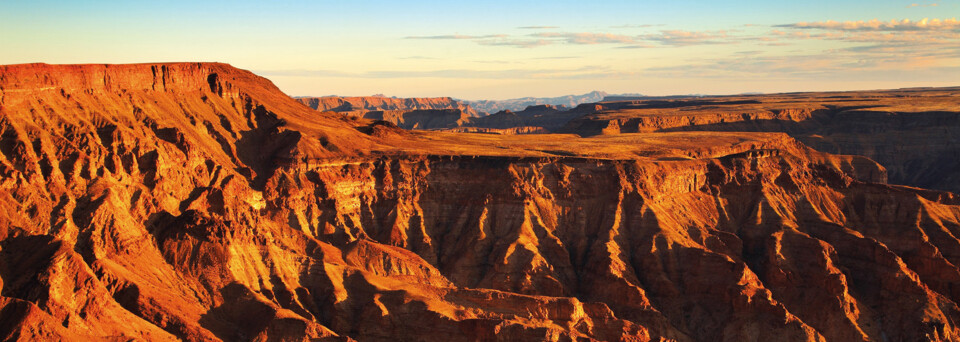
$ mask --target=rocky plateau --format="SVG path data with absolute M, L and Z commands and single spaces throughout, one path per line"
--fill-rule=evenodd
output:
M 907 115 L 900 111 L 811 105 L 810 112 L 777 111 L 781 121 L 710 119 L 644 126 L 602 107 L 568 123 L 565 134 L 507 135 L 405 130 L 388 121 L 375 121 L 316 110 L 286 95 L 266 79 L 223 63 L 175 63 L 123 65 L 0 65 L 0 338 L 5 340 L 370 341 L 573 341 L 948 341 L 960 339 L 960 200 L 955 193 L 889 184 L 886 180 L 934 176 L 864 157 L 823 152 L 825 146 L 863 145 L 887 127 L 920 128 L 921 137 L 956 122 L 936 99 L 913 99 L 942 115 Z M 835 127 L 835 134 L 814 139 L 806 123 Z M 785 126 L 781 130 L 727 128 L 742 123 Z M 917 161 L 934 164 L 937 151 L 915 151 Z
M 348 97 L 329 96 L 323 97 L 295 97 L 296 100 L 316 110 L 334 112 L 351 117 L 388 121 L 402 128 L 409 129 L 436 129 L 453 128 L 462 126 L 472 118 L 481 116 L 478 112 L 463 102 L 449 97 L 429 98 L 399 98 L 378 95 L 374 96 Z
M 769 95 L 640 101 L 619 101 L 599 103 L 595 111 L 575 118 L 565 124 L 563 128 L 551 131 L 574 133 L 586 136 L 638 132 L 705 131 L 784 132 L 811 147 L 827 153 L 862 155 L 873 159 L 888 169 L 891 183 L 960 192 L 960 88 L 919 88 L 885 91 L 777 94 Z

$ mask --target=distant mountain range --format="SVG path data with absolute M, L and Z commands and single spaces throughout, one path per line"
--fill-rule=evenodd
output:
M 502 100 L 461 100 L 448 97 L 426 98 L 405 98 L 389 97 L 379 94 L 371 96 L 357 96 L 353 97 L 331 96 L 316 97 L 300 96 L 294 98 L 300 102 L 314 109 L 322 111 L 350 112 L 365 111 L 395 111 L 457 109 L 471 117 L 481 117 L 503 111 L 520 112 L 531 106 L 550 105 L 561 111 L 568 110 L 584 103 L 592 103 L 606 101 L 618 101 L 638 99 L 649 99 L 661 97 L 648 97 L 641 94 L 609 94 L 603 91 L 593 91 L 588 93 L 579 95 L 567 95 L 555 97 L 526 97 Z M 692 95 L 678 96 L 687 97 Z
M 492 100 L 462 101 L 479 112 L 489 114 L 496 113 L 503 110 L 516 111 L 521 111 L 530 106 L 543 105 L 551 105 L 559 107 L 561 110 L 575 107 L 580 104 L 585 103 L 600 102 L 610 94 L 603 91 L 593 91 L 588 93 L 580 95 L 568 95 L 556 97 L 526 97 L 503 100 Z
M 387 97 L 381 94 L 370 96 L 362 96 L 348 97 L 334 96 L 312 97 L 293 97 L 298 101 L 316 110 L 323 111 L 332 111 L 345 113 L 350 112 L 360 116 L 369 111 L 401 111 L 424 110 L 459 110 L 468 116 L 475 117 L 480 115 L 476 111 L 462 101 L 453 99 L 449 97 L 419 98 L 407 98 Z

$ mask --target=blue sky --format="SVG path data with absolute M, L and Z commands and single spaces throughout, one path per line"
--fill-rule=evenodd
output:
M 600 90 L 658 95 L 698 93 L 720 94 L 812 90 L 831 90 L 960 85 L 960 0 L 918 2 L 909 0 L 772 2 L 766 1 L 479 1 L 475 2 L 407 1 L 174 1 L 159 3 L 124 1 L 0 1 L 0 64 L 39 62 L 54 63 L 118 63 L 196 61 L 223 61 L 268 77 L 290 95 L 342 95 L 451 96 L 468 99 L 496 99 L 527 96 L 551 96 Z

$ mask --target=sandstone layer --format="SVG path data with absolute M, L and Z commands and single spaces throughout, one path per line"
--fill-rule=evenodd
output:
M 396 98 L 379 95 L 364 97 L 339 97 L 335 96 L 319 97 L 297 97 L 296 100 L 314 109 L 322 112 L 326 111 L 339 113 L 348 117 L 387 121 L 405 129 L 440 129 L 460 127 L 474 117 L 480 116 L 474 109 L 460 101 L 449 97 L 427 98 Z
M 960 88 L 927 88 L 873 92 L 808 93 L 734 97 L 700 98 L 677 100 L 610 102 L 598 104 L 597 111 L 572 120 L 560 131 L 585 135 L 628 133 L 637 132 L 716 131 L 785 132 L 811 147 L 829 153 L 863 155 L 877 161 L 888 169 L 892 183 L 960 192 Z
M 394 111 L 458 109 L 471 117 L 476 117 L 480 115 L 475 110 L 463 102 L 449 97 L 423 98 L 400 98 L 378 95 L 376 96 L 342 97 L 338 96 L 310 97 L 295 97 L 296 100 L 318 111 L 350 112 L 369 111 Z
M 464 101 L 480 112 L 483 113 L 491 114 L 503 111 L 520 111 L 531 106 L 539 106 L 546 105 L 559 107 L 565 109 L 573 108 L 584 103 L 588 103 L 599 102 L 609 95 L 605 92 L 601 91 L 594 91 L 580 95 L 569 95 L 554 97 L 526 97 L 502 100 L 488 100 Z
M 4 339 L 85 340 L 269 340 L 450 341 L 507 340 L 848 341 L 957 340 L 960 336 L 960 200 L 954 194 L 885 184 L 887 170 L 867 158 L 820 153 L 781 133 L 729 132 L 636 133 L 582 138 L 572 135 L 501 135 L 406 131 L 388 123 L 349 119 L 334 113 L 319 113 L 284 95 L 267 80 L 225 64 L 183 64 L 58 66 L 34 64 L 0 67 L 0 333 Z

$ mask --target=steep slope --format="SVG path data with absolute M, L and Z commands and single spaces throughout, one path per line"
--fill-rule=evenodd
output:
M 716 131 L 785 132 L 817 150 L 832 153 L 864 155 L 879 162 L 890 171 L 890 181 L 898 184 L 960 192 L 960 116 L 960 88 L 934 88 L 877 92 L 835 93 L 810 93 L 662 101 L 635 101 L 604 103 L 599 111 L 570 121 L 561 131 L 585 135 L 641 132 Z
M 867 158 L 819 153 L 780 133 L 698 132 L 627 134 L 581 138 L 569 135 L 505 136 L 408 131 L 386 124 L 317 113 L 282 94 L 266 79 L 220 64 L 25 66 L 0 66 L 0 334 L 6 339 L 288 340 L 657 340 L 704 341 L 727 340 L 957 340 L 960 261 L 960 201 L 952 194 L 883 184 L 887 171 Z
M 362 118 L 387 121 L 405 129 L 437 129 L 459 127 L 470 119 L 479 115 L 474 109 L 458 100 L 447 97 L 429 98 L 397 98 L 379 95 L 366 97 L 339 97 L 335 96 L 319 97 L 297 97 L 296 100 L 314 109 L 322 112 L 329 111 L 356 118 Z
M 404 129 L 438 129 L 458 127 L 469 121 L 472 118 L 458 109 L 432 109 L 430 110 L 380 111 L 371 111 L 364 113 L 362 117 L 366 119 L 381 120 L 392 123 Z
M 571 120 L 586 115 L 595 111 L 591 106 L 585 105 L 569 110 L 551 105 L 535 105 L 516 112 L 506 110 L 482 117 L 472 118 L 455 129 L 447 129 L 451 131 L 472 132 L 494 132 L 502 134 L 519 134 L 548 133 L 558 130 Z
M 317 97 L 295 97 L 296 100 L 318 111 L 352 112 L 359 111 L 394 111 L 427 110 L 458 109 L 472 117 L 479 116 L 475 110 L 461 101 L 447 97 L 425 98 L 401 98 L 378 96 L 348 97 L 331 96 Z
M 589 103 L 598 102 L 604 99 L 608 94 L 602 91 L 594 91 L 580 95 L 569 95 L 554 97 L 527 97 L 503 100 L 488 100 L 464 101 L 479 112 L 492 114 L 502 111 L 520 111 L 531 106 L 548 105 L 569 108 L 573 108 L 584 103 Z

